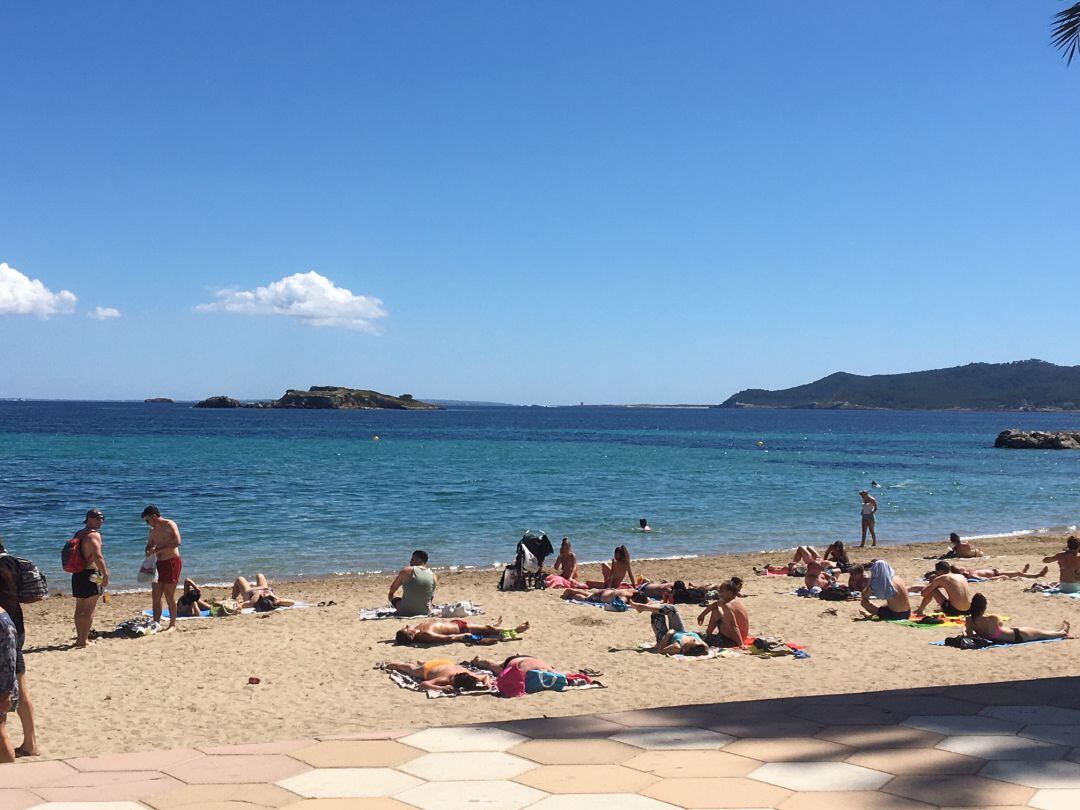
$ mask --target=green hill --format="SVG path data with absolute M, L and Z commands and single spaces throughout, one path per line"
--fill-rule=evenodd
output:
M 746 389 L 735 394 L 718 407 L 736 407 L 890 409 L 1051 410 L 1070 410 L 1080 408 L 1080 366 L 1061 366 L 1034 359 L 1000 364 L 975 363 L 956 367 L 907 373 L 867 376 L 838 372 L 811 383 L 783 390 Z

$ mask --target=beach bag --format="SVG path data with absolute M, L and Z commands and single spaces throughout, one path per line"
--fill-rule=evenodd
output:
M 25 604 L 36 602 L 48 595 L 48 589 L 46 577 L 33 562 L 10 554 L 6 552 L 0 555 L 0 561 L 9 568 L 15 580 L 19 602 Z
M 137 576 L 137 581 L 142 584 L 153 583 L 156 577 L 156 563 L 157 559 L 156 554 L 150 554 L 144 560 L 139 569 Z
M 239 603 L 234 599 L 226 599 L 212 603 L 212 608 L 211 612 L 213 616 L 230 616 L 240 613 Z
M 80 546 L 81 538 L 78 532 L 72 538 L 65 543 L 61 550 L 61 561 L 63 570 L 68 573 L 74 574 L 82 572 L 86 567 L 86 562 L 81 552 Z
M 614 597 L 611 601 L 604 606 L 604 609 L 611 612 L 625 612 L 629 610 L 629 606 L 619 597 Z
M 500 579 L 498 589 L 502 591 L 508 591 L 520 589 L 520 574 L 514 565 L 508 565 L 504 570 Z
M 525 675 L 516 667 L 507 665 L 496 679 L 496 687 L 499 693 L 505 697 L 517 697 L 522 696 L 526 693 L 525 684 Z
M 447 604 L 442 606 L 440 614 L 442 618 L 463 618 L 471 615 L 475 615 L 473 603 L 466 601 L 461 601 Z
M 828 601 L 846 601 L 852 598 L 852 592 L 848 586 L 840 585 L 832 585 L 823 589 L 818 595 L 820 599 Z
M 521 567 L 524 572 L 534 573 L 540 571 L 540 563 L 537 557 L 523 544 L 520 547 L 522 563 Z
M 536 670 L 529 670 L 525 675 L 525 693 L 532 693 L 543 691 L 562 691 L 566 689 L 568 684 L 566 675 L 552 671 Z
M 943 645 L 964 650 L 975 650 L 984 648 L 995 644 L 991 641 L 980 637 L 974 637 L 959 635 L 944 639 Z

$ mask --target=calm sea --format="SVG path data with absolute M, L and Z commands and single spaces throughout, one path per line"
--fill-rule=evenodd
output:
M 391 569 L 405 563 L 413 547 L 427 548 L 435 565 L 487 565 L 510 558 L 524 529 L 545 529 L 554 541 L 569 534 L 582 560 L 607 558 L 616 544 L 627 543 L 636 558 L 764 549 L 835 539 L 858 540 L 859 490 L 877 482 L 879 538 L 888 542 L 1066 526 L 1080 519 L 1080 452 L 994 450 L 993 439 L 1004 428 L 1080 429 L 1080 415 L 907 412 L 844 412 L 589 408 L 459 408 L 436 412 L 352 411 L 197 410 L 182 404 L 39 402 L 0 402 L 0 533 L 11 550 L 38 561 L 56 586 L 66 586 L 58 551 L 92 505 L 106 510 L 105 550 L 116 587 L 132 586 L 147 533 L 138 515 L 151 502 L 181 525 L 186 573 L 201 581 L 221 581 L 260 570 L 277 577 Z M 644 515 L 655 529 L 648 536 L 633 530 Z

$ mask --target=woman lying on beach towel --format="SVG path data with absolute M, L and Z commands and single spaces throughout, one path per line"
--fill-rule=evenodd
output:
M 254 587 L 244 576 L 237 577 L 233 584 L 231 598 L 237 600 L 240 608 L 252 608 L 257 612 L 266 612 L 274 610 L 280 607 L 292 607 L 296 600 L 277 598 L 264 574 L 258 573 Z
M 562 599 L 591 602 L 601 604 L 607 604 L 616 599 L 620 599 L 624 602 L 628 602 L 635 593 L 633 589 L 623 589 L 609 588 L 601 589 L 579 588 L 566 588 L 562 595 Z
M 640 612 L 647 612 L 651 614 L 651 622 L 656 640 L 656 651 L 663 655 L 673 655 L 702 656 L 708 654 L 709 647 L 697 632 L 686 632 L 679 613 L 674 605 L 651 605 L 636 601 L 631 601 L 631 606 Z
M 445 619 L 435 618 L 426 620 L 415 625 L 407 625 L 395 634 L 395 643 L 407 645 L 412 644 L 444 644 L 458 642 L 489 644 L 494 644 L 502 640 L 515 640 L 522 633 L 528 630 L 530 626 L 528 622 L 524 622 L 512 630 L 501 627 L 502 618 L 500 617 L 491 624 L 472 623 L 464 619 Z
M 995 615 L 986 615 L 987 603 L 986 597 L 979 592 L 972 597 L 970 613 L 966 621 L 965 628 L 966 635 L 980 637 L 996 643 L 1017 643 L 1064 638 L 1069 638 L 1070 625 L 1069 621 L 1063 621 L 1059 630 L 1051 631 L 1025 627 L 1004 627 L 1001 618 Z
M 177 617 L 190 617 L 201 616 L 203 611 L 211 611 L 211 605 L 201 600 L 201 591 L 198 585 L 192 579 L 184 579 L 184 592 L 177 600 Z
M 480 691 L 491 686 L 491 679 L 489 675 L 476 673 L 447 659 L 439 659 L 426 662 L 418 661 L 414 664 L 389 662 L 381 665 L 381 669 L 403 673 L 418 681 L 420 689 L 443 692 Z
M 506 697 L 518 697 L 528 693 L 547 690 L 562 691 L 567 688 L 586 686 L 593 683 L 590 677 L 581 673 L 564 673 L 541 659 L 526 655 L 515 655 L 507 658 L 501 663 L 476 657 L 470 663 L 475 667 L 486 670 L 496 675 L 496 685 L 500 694 Z

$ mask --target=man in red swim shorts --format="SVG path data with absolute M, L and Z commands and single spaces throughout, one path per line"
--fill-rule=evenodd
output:
M 160 623 L 162 616 L 162 597 L 167 604 L 170 612 L 170 622 L 166 630 L 175 627 L 177 611 L 175 592 L 180 579 L 182 564 L 179 550 L 181 538 L 177 523 L 162 516 L 159 508 L 154 505 L 149 505 L 142 511 L 142 518 L 150 528 L 145 554 L 156 554 L 157 581 L 152 585 L 152 604 L 154 621 Z

